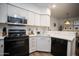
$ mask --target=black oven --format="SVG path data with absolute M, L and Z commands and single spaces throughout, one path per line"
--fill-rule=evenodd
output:
M 26 36 L 26 30 L 22 29 L 8 29 L 8 37 L 17 37 Z
M 25 30 L 21 29 L 9 29 L 8 32 L 8 36 L 4 38 L 4 56 L 28 56 L 29 54 L 29 36 L 25 35 L 26 31 L 25 33 Z
M 29 54 L 29 37 L 27 36 L 23 37 L 5 37 L 4 44 L 4 56 L 28 56 Z

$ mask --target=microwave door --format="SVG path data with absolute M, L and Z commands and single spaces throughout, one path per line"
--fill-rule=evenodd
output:
M 14 23 L 23 23 L 23 19 L 22 18 L 18 18 L 10 16 L 7 17 L 7 22 Z

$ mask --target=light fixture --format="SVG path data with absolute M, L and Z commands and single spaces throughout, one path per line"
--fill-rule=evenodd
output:
M 57 6 L 54 4 L 51 6 L 54 8 Z
M 66 20 L 68 21 L 65 21 L 65 25 L 70 25 L 70 21 Z
M 66 14 L 66 18 L 65 25 L 70 25 L 70 21 L 69 20 L 70 16 L 68 12 Z

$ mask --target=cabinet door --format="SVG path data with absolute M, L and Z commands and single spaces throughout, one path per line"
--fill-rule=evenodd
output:
M 0 7 L 0 23 L 6 23 L 7 19 L 7 4 L 2 4 L 1 2 Z
M 8 15 L 11 16 L 16 16 L 14 15 L 21 17 L 25 17 L 23 18 L 28 19 L 28 11 L 24 9 L 10 5 L 8 5 Z
M 20 7 L 19 11 L 21 12 L 18 14 L 28 20 L 28 11 L 24 9 L 21 9 Z
M 40 21 L 41 26 L 50 26 L 50 16 L 46 15 L 42 15 L 40 16 L 40 20 L 41 22 Z
M 48 14 L 46 17 L 46 26 L 48 26 L 49 28 L 50 24 L 50 16 Z
M 35 14 L 34 18 L 35 22 L 35 24 L 33 25 L 40 26 L 40 15 L 39 14 Z
M 37 39 L 37 50 L 39 51 L 43 51 L 50 52 L 51 50 L 51 39 L 47 37 L 39 37 L 41 38 Z
M 29 51 L 30 53 L 36 51 L 36 41 L 35 37 L 30 37 L 29 42 Z
M 41 15 L 40 18 L 40 26 L 46 26 L 46 21 L 44 20 L 46 20 L 44 15 Z
M 2 39 L 0 39 L 0 56 L 3 56 L 4 50 L 4 40 Z
M 36 15 L 32 12 L 28 12 L 28 22 L 27 20 L 28 24 L 29 25 L 34 25 L 34 15 Z
M 14 6 L 10 5 L 8 5 L 8 15 L 11 16 L 20 15 L 21 11 L 20 13 L 20 9 Z

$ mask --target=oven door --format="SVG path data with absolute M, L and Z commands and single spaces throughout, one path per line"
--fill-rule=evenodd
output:
M 13 38 L 6 38 L 9 40 L 5 40 L 4 43 L 5 48 L 4 49 L 5 54 L 4 55 L 17 56 L 22 56 L 29 55 L 29 44 L 28 39 L 18 38 L 17 37 L 15 41 L 15 39 L 11 40 Z

